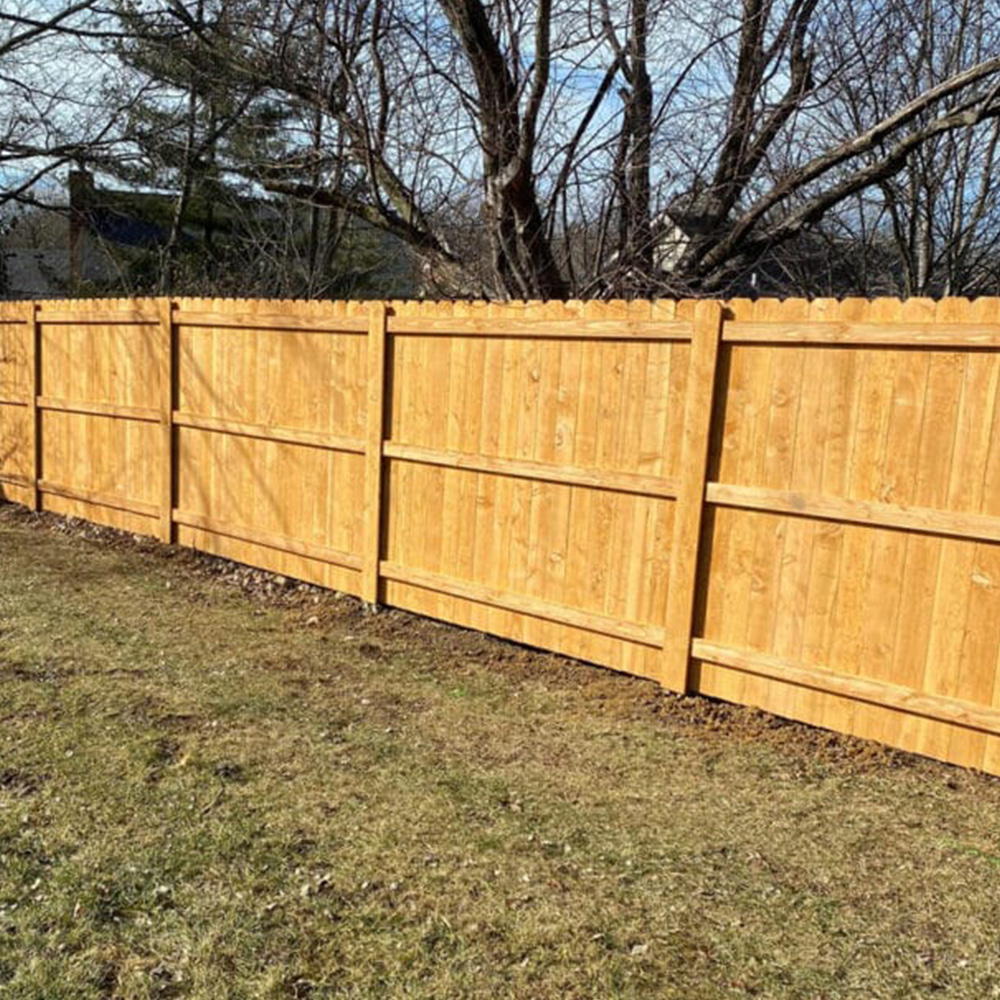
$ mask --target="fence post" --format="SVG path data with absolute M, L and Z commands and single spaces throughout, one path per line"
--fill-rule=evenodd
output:
M 174 434 L 173 417 L 175 402 L 175 348 L 172 309 L 173 303 L 168 297 L 157 300 L 159 320 L 159 342 L 158 346 L 159 366 L 159 398 L 161 437 L 161 480 L 159 538 L 164 543 L 171 544 L 173 540 L 174 462 Z
M 386 366 L 386 343 L 387 309 L 383 302 L 372 302 L 370 308 L 367 341 L 367 375 L 365 463 L 363 519 L 363 541 L 361 587 L 361 599 L 370 604 L 377 604 L 379 599 L 379 564 L 381 552 L 382 490 Z
M 28 503 L 30 509 L 36 511 L 40 509 L 40 496 L 39 485 L 41 478 L 41 432 L 38 405 L 38 399 L 41 389 L 41 350 L 38 317 L 38 302 L 31 301 L 26 304 L 26 322 L 28 381 L 27 389 L 28 425 L 29 494 Z
M 723 310 L 720 302 L 704 300 L 696 304 L 693 334 L 686 386 L 678 494 L 675 505 L 670 561 L 667 608 L 660 680 L 666 688 L 680 692 L 688 691 L 693 618 L 696 593 L 709 447 L 715 396 L 717 364 L 723 323 Z

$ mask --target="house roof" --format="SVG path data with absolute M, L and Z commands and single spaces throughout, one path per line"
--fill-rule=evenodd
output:
M 88 210 L 86 214 L 88 225 L 95 235 L 108 242 L 130 247 L 150 247 L 164 244 L 168 239 L 169 231 L 157 223 L 125 215 L 113 209 L 101 205 Z

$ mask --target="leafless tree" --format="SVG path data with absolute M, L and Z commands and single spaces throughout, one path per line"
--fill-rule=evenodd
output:
M 884 255 L 887 236 L 903 259 L 908 291 L 961 290 L 980 279 L 993 255 L 989 236 L 996 208 L 990 184 L 1000 112 L 1000 50 L 997 45 L 998 0 L 787 0 L 744 0 L 737 9 L 721 0 L 470 0 L 140 0 L 121 12 L 119 29 L 175 67 L 157 80 L 157 59 L 131 61 L 138 87 L 154 87 L 187 138 L 171 179 L 183 219 L 183 194 L 209 160 L 214 177 L 307 206 L 305 271 L 316 275 L 351 217 L 399 240 L 424 261 L 427 288 L 451 294 L 527 297 L 724 292 L 742 288 L 765 260 L 794 278 L 781 249 L 805 240 L 836 258 L 839 247 L 860 242 L 871 263 Z
M 315 86 L 298 40 L 322 18 L 314 0 L 303 0 L 280 13 L 270 8 L 262 45 L 242 52 L 243 71 L 284 98 L 326 115 L 354 172 L 355 185 L 324 190 L 283 178 L 283 171 L 301 170 L 309 148 L 290 142 L 286 157 L 259 164 L 259 177 L 270 190 L 336 205 L 406 240 L 428 259 L 443 284 L 519 296 L 560 296 L 577 291 L 725 291 L 766 253 L 799 236 L 861 193 L 891 186 L 920 154 L 942 143 L 960 144 L 999 113 L 1000 58 L 986 39 L 981 47 L 959 46 L 938 75 L 857 117 L 834 123 L 825 112 L 846 84 L 873 75 L 872 54 L 895 43 L 899 21 L 913 15 L 895 5 L 817 4 L 816 0 L 745 0 L 741 11 L 640 0 L 554 11 L 547 0 L 508 0 L 488 7 L 478 0 L 367 0 L 338 6 L 323 27 L 329 61 L 323 89 Z M 478 225 L 489 250 L 489 268 L 471 266 L 439 224 L 464 201 L 470 228 Z M 658 269 L 656 247 L 672 229 L 683 237 L 668 270 Z M 597 232 L 590 253 L 573 252 L 573 232 Z M 700 125 L 701 136 L 678 140 L 678 124 Z M 619 105 L 606 101 L 617 84 Z
M 61 168 L 74 162 L 126 155 L 121 125 L 127 106 L 109 101 L 104 83 L 112 68 L 107 61 L 109 43 L 118 33 L 114 18 L 99 8 L 97 0 L 45 3 L 34 0 L 13 0 L 0 8 L 0 205 L 37 202 L 46 181 Z
M 996 289 L 1000 259 L 1000 191 L 994 182 L 1000 137 L 1000 119 L 986 114 L 978 124 L 933 135 L 914 150 L 901 170 L 859 193 L 834 223 L 854 234 L 856 247 L 881 282 L 881 289 L 908 295 L 937 295 Z M 996 4 L 989 0 L 923 0 L 919 4 L 894 6 L 887 13 L 883 45 L 876 51 L 861 45 L 861 38 L 851 37 L 852 21 L 847 18 L 837 44 L 855 46 L 865 57 L 856 71 L 844 80 L 836 102 L 828 109 L 861 131 L 867 122 L 888 116 L 901 101 L 914 101 L 924 92 L 1000 52 L 1000 21 Z M 956 110 L 965 98 L 959 91 L 944 98 L 941 107 Z M 873 165 L 886 152 L 883 144 L 869 150 L 864 159 Z M 925 112 L 917 120 L 916 127 L 926 127 L 933 122 Z M 885 270 L 886 257 L 892 262 L 891 273 Z

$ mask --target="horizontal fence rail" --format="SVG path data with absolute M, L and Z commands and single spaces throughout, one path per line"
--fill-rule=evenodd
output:
M 0 492 L 14 502 L 152 536 L 655 680 L 672 690 L 699 692 L 1000 775 L 1000 299 L 498 303 L 370 303 L 151 299 L 0 303 Z

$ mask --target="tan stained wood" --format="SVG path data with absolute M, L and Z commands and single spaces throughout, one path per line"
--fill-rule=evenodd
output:
M 366 320 L 359 317 L 346 317 L 333 321 L 317 317 L 297 316 L 291 309 L 286 313 L 275 313 L 254 309 L 246 310 L 226 308 L 216 311 L 194 310 L 182 307 L 174 307 L 173 317 L 175 324 L 193 327 L 255 329 L 274 331 L 298 331 L 320 333 L 365 333 L 368 328 Z
M 31 480 L 27 477 L 12 473 L 0 473 L 0 482 L 31 489 Z
M 39 314 L 39 321 L 48 325 L 61 325 L 76 326 L 93 324 L 98 325 L 143 324 L 158 325 L 160 321 L 159 313 L 153 310 L 125 309 L 108 311 L 48 309 L 43 305 Z
M 38 410 L 84 415 L 104 416 L 149 423 L 161 423 L 161 418 L 159 408 L 127 406 L 118 404 L 87 401 L 78 401 L 40 396 L 37 402 Z
M 38 481 L 38 493 L 52 495 L 136 514 L 150 518 L 158 518 L 160 514 L 159 505 L 122 497 L 111 493 L 58 483 L 43 479 Z
M 514 594 L 480 584 L 475 584 L 429 572 L 414 569 L 383 561 L 380 572 L 385 579 L 414 585 L 430 590 L 465 598 L 474 602 L 580 628 L 598 634 L 626 639 L 654 648 L 659 648 L 663 643 L 664 630 L 657 626 L 624 622 L 612 617 L 584 611 L 523 595 Z
M 24 303 L 10 303 L 0 319 L 0 472 L 4 477 L 4 485 L 12 488 L 0 491 L 0 497 L 13 502 L 27 503 L 29 499 L 28 458 L 26 449 L 28 404 L 26 343 L 27 343 L 26 307 Z
M 370 309 L 368 332 L 367 371 L 365 462 L 364 541 L 361 598 L 372 605 L 379 602 L 379 568 L 382 540 L 383 451 L 386 377 L 386 326 L 387 310 L 383 303 L 373 303 Z
M 906 473 L 898 482 L 907 503 L 937 510 L 946 507 L 945 499 L 951 454 L 953 430 L 959 392 L 949 371 L 956 356 L 944 351 L 915 351 L 914 363 L 922 359 L 922 390 L 908 421 L 905 451 L 910 462 Z M 907 533 L 901 565 L 896 568 L 899 608 L 892 646 L 891 676 L 895 682 L 918 690 L 923 687 L 927 659 L 938 564 L 943 548 L 949 544 L 942 535 Z M 890 719 L 880 730 L 892 743 L 917 748 L 928 746 L 942 727 L 927 719 L 907 714 Z M 936 322 L 938 305 L 928 298 L 905 301 L 904 306 L 910 316 Z
M 258 440 L 301 445 L 321 449 L 361 455 L 365 450 L 365 441 L 361 438 L 345 437 L 295 428 L 265 425 L 248 422 L 201 416 L 176 410 L 172 419 L 175 426 L 209 431 L 239 437 L 254 438 Z
M 538 339 L 543 338 L 578 340 L 624 340 L 683 341 L 692 339 L 692 323 L 653 320 L 641 321 L 619 316 L 597 317 L 592 314 L 598 303 L 585 303 L 581 316 L 570 318 L 537 318 L 524 315 L 524 310 L 513 311 L 510 306 L 502 314 L 471 316 L 453 317 L 412 317 L 394 315 L 389 322 L 390 332 L 395 335 L 418 334 L 424 336 L 464 336 Z
M 840 321 L 783 323 L 735 321 L 726 325 L 724 339 L 730 343 L 803 344 L 835 344 L 859 347 L 893 346 L 898 347 L 953 347 L 961 349 L 1000 347 L 1000 323 L 926 322 L 844 322 Z
M 876 352 L 865 352 L 860 360 L 870 375 L 868 389 L 872 403 L 868 411 L 874 415 L 866 459 L 857 463 L 854 496 L 888 502 L 896 496 L 906 497 L 899 492 L 900 469 L 906 465 L 913 438 L 911 422 L 913 397 L 916 390 L 916 378 L 910 368 L 914 360 L 919 360 L 915 352 L 902 352 L 886 349 Z M 869 555 L 866 570 L 860 582 L 861 596 L 855 623 L 860 642 L 860 656 L 849 665 L 850 673 L 876 680 L 891 678 L 892 646 L 900 610 L 898 580 L 905 554 L 902 550 L 903 535 L 896 531 L 866 532 Z M 852 704 L 846 731 L 859 734 L 882 730 L 886 724 L 883 713 L 858 700 Z M 880 298 L 869 304 L 869 320 L 892 325 L 904 319 L 904 304 L 900 299 Z
M 706 477 L 719 348 L 723 322 L 722 308 L 718 303 L 705 301 L 698 304 L 688 377 L 681 459 L 681 480 L 675 509 L 669 580 L 661 683 L 673 690 L 686 693 L 690 682 L 688 671 L 692 623 L 699 567 L 700 538 L 705 498 Z
M 780 519 L 755 515 L 741 518 L 746 544 L 746 563 L 736 567 L 738 578 L 745 578 L 745 593 L 742 597 L 743 617 L 741 628 L 745 649 L 766 651 L 772 635 L 776 603 L 774 585 L 780 551 L 779 544 L 784 525 Z M 768 483 L 781 473 L 781 464 L 772 446 L 772 427 L 787 422 L 787 411 L 792 401 L 783 388 L 788 376 L 788 357 L 784 351 L 749 348 L 745 351 L 756 363 L 749 385 L 752 416 L 752 436 L 741 472 L 741 479 L 753 483 Z M 763 707 L 775 696 L 774 685 L 747 673 L 737 679 L 736 694 L 741 703 Z M 782 302 L 762 299 L 754 302 L 754 316 L 760 321 L 781 322 Z
M 708 501 L 716 505 L 752 510 L 768 511 L 833 521 L 866 524 L 935 535 L 943 535 L 989 542 L 1000 542 L 1000 517 L 996 516 L 902 505 L 819 494 L 716 483 L 709 483 L 706 492 Z
M 40 510 L 40 498 L 39 483 L 42 473 L 41 427 L 38 406 L 38 397 L 41 390 L 41 347 L 38 323 L 38 303 L 29 301 L 25 307 L 27 366 L 27 444 L 26 448 L 29 472 L 28 497 L 28 507 L 33 510 Z
M 752 518 L 732 515 L 727 511 L 709 507 L 706 515 L 711 544 L 706 586 L 702 592 L 703 610 L 700 634 L 730 645 L 741 646 L 746 643 L 753 575 L 749 570 L 754 554 L 754 523 Z M 758 383 L 769 378 L 769 365 L 775 351 L 750 350 L 723 342 L 720 348 L 720 418 L 716 421 L 712 477 L 741 482 L 754 481 L 755 443 L 760 435 L 756 396 Z M 708 678 L 697 664 L 694 688 L 737 703 L 743 702 L 744 675 L 729 671 Z M 759 303 L 740 301 L 727 302 L 726 316 L 735 311 L 743 315 L 754 316 Z
M 767 480 L 791 489 L 807 487 L 818 479 L 821 471 L 821 456 L 810 433 L 816 410 L 822 406 L 818 378 L 823 351 L 810 351 L 799 345 L 790 345 L 780 353 L 786 362 L 784 379 L 778 391 L 787 404 L 777 410 L 783 417 L 770 428 L 770 449 L 775 458 Z M 813 526 L 802 519 L 785 520 L 775 538 L 776 552 L 773 591 L 773 610 L 768 648 L 776 656 L 799 658 L 805 623 L 806 598 L 813 551 L 812 538 Z M 772 692 L 773 708 L 778 714 L 796 717 L 807 711 L 797 690 L 788 687 Z M 782 302 L 781 319 L 804 327 L 810 320 L 811 304 L 802 298 Z
M 159 539 L 167 545 L 173 542 L 173 529 L 172 514 L 174 499 L 175 462 L 174 455 L 174 432 L 173 417 L 175 405 L 175 381 L 176 377 L 174 328 L 172 316 L 172 303 L 165 299 L 159 302 L 160 323 L 159 380 L 161 439 L 161 502 Z
M 847 697 L 873 705 L 907 712 L 927 718 L 956 724 L 964 728 L 1000 735 L 1000 710 L 957 699 L 930 695 L 903 686 L 853 675 L 846 675 L 820 666 L 804 666 L 799 663 L 764 654 L 728 648 L 696 638 L 692 645 L 694 656 L 700 659 L 729 666 L 748 673 Z
M 771 300 L 716 302 L 368 303 L 185 299 L 52 302 L 0 318 L 0 477 L 5 497 L 131 531 L 154 533 L 213 553 L 661 681 L 1000 774 L 1000 351 L 1000 300 Z
M 863 602 L 863 593 L 857 586 L 857 566 L 864 563 L 871 540 L 866 532 L 851 529 L 842 524 L 828 523 L 816 528 L 813 564 L 819 569 L 811 578 L 802 655 L 806 662 L 828 664 L 835 668 L 858 662 L 860 638 L 851 624 L 856 602 Z M 850 495 L 867 366 L 872 358 L 870 351 L 826 351 L 824 381 L 828 387 L 829 404 L 820 429 L 823 455 L 821 492 L 843 496 Z M 853 724 L 843 700 L 806 693 L 801 698 L 803 709 L 815 723 L 848 731 Z M 871 315 L 868 299 L 850 298 L 830 307 L 829 314 L 846 322 L 865 321 Z
M 950 554 L 954 562 L 968 569 L 959 589 L 965 600 L 962 615 L 955 625 L 961 637 L 958 655 L 951 664 L 947 693 L 958 699 L 985 702 L 991 701 L 1000 639 L 1000 602 L 997 595 L 1000 582 L 1000 554 L 995 544 L 966 544 L 948 541 L 946 547 L 961 550 Z M 1000 382 L 1000 354 L 994 351 L 969 352 L 966 358 L 965 386 L 953 456 L 953 470 L 961 470 L 961 480 L 955 479 L 949 505 L 960 510 L 982 510 L 985 502 L 986 476 L 992 450 Z M 954 728 L 947 735 L 947 748 L 941 755 L 965 766 L 982 767 L 986 745 L 985 735 Z M 960 317 L 975 322 L 997 319 L 995 300 L 984 298 L 968 303 L 958 300 L 944 300 L 942 321 Z M 944 741 L 934 741 L 934 747 L 937 752 Z
M 672 499 L 676 497 L 677 488 L 673 481 L 661 477 L 555 465 L 523 459 L 510 459 L 387 442 L 383 453 L 389 458 L 420 464 L 467 470 L 543 482 L 567 484 L 636 495 Z
M 237 525 L 195 512 L 177 509 L 172 516 L 175 524 L 206 531 L 289 553 L 306 557 L 349 569 L 360 571 L 362 567 L 362 560 L 354 554 L 312 543 L 304 542 L 291 537 Z

